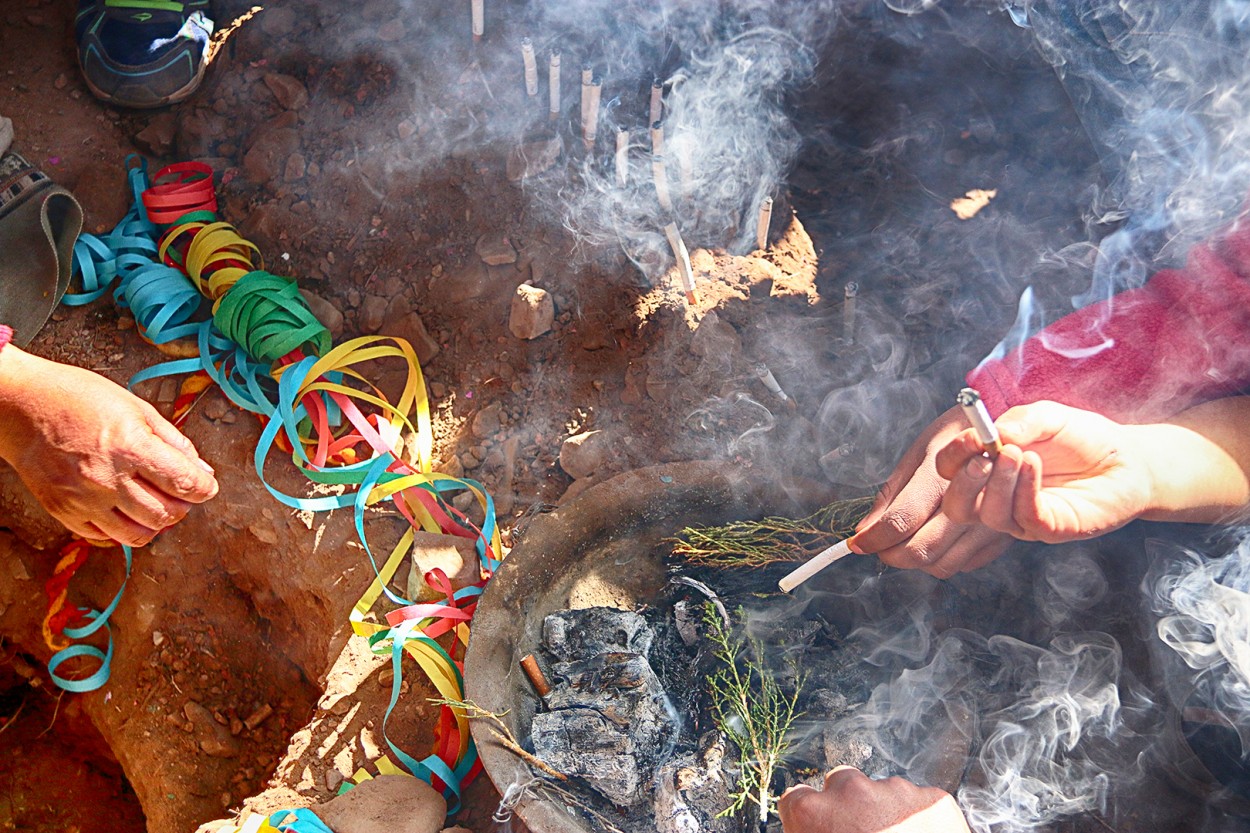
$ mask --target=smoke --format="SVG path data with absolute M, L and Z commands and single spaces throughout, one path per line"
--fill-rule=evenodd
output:
M 1162 575 L 1150 579 L 1147 588 L 1155 611 L 1160 617 L 1157 624 L 1158 637 L 1194 672 L 1184 680 L 1184 686 L 1193 691 L 1193 704 L 1206 709 L 1215 709 L 1241 736 L 1243 760 L 1250 747 L 1250 537 L 1245 537 L 1227 556 L 1209 560 L 1191 551 L 1172 561 Z
M 1099 223 L 1092 232 L 1102 240 L 1087 290 L 1039 307 L 1035 294 L 1020 299 L 1017 325 L 989 356 L 1000 357 L 1059 316 L 1143 284 L 1155 270 L 1177 263 L 1192 245 L 1224 228 L 1243 208 L 1250 184 L 1250 71 L 1245 44 L 1248 15 L 1245 0 L 1201 0 L 1191 3 L 1159 3 L 1146 0 L 1005 0 L 1000 4 L 1018 25 L 1029 28 L 1037 47 L 1058 73 L 1101 160 L 1107 184 L 1092 195 L 1088 211 Z M 1111 341 L 1099 338 L 1100 322 L 1093 322 L 1093 331 L 1078 353 L 1085 356 L 1110 347 Z M 1067 356 L 1064 344 L 1046 346 Z

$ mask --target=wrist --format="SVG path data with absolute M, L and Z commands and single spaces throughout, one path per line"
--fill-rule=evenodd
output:
M 9 343 L 0 350 L 0 457 L 10 463 L 22 447 L 22 437 L 28 435 L 27 427 L 31 396 L 36 387 L 38 376 L 37 366 L 42 360 Z

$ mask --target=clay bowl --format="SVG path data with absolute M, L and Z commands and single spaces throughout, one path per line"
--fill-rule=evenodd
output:
M 814 510 L 830 497 L 825 487 L 754 481 L 737 466 L 710 463 L 681 463 L 646 468 L 617 476 L 587 490 L 573 502 L 535 520 L 485 590 L 477 609 L 465 661 L 466 697 L 489 711 L 506 714 L 504 720 L 517 738 L 526 740 L 538 700 L 518 665 L 520 658 L 537 650 L 543 617 L 557 610 L 601 606 L 631 609 L 656 597 L 668 579 L 657 543 L 688 525 L 713 524 L 778 514 L 800 516 Z M 553 801 L 525 795 L 514 811 L 533 833 L 593 833 L 594 829 L 582 816 Z M 472 721 L 472 731 L 486 772 L 500 792 L 530 779 L 528 767 L 496 741 L 483 721 Z

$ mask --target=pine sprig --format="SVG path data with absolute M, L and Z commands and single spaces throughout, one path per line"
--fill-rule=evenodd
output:
M 674 554 L 693 564 L 718 568 L 742 567 L 757 568 L 776 563 L 804 561 L 837 541 L 845 539 L 854 533 L 856 524 L 865 517 L 874 500 L 871 496 L 837 501 L 804 518 L 796 519 L 772 516 L 756 521 L 738 521 L 720 526 L 684 528 L 676 539 L 671 539 Z
M 740 776 L 736 788 L 729 793 L 733 803 L 718 815 L 724 816 L 737 814 L 749 805 L 755 805 L 761 825 L 766 822 L 775 802 L 770 789 L 774 772 L 783 761 L 790 745 L 790 733 L 795 721 L 802 714 L 797 711 L 797 702 L 804 683 L 803 677 L 797 678 L 792 694 L 786 695 L 764 663 L 764 645 L 760 640 L 738 637 L 733 634 L 710 603 L 705 608 L 705 632 L 722 666 L 707 679 L 713 717 L 718 727 L 738 747 Z

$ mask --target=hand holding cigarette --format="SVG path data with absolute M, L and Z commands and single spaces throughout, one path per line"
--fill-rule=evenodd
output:
M 1051 402 L 1040 402 L 1009 409 L 998 421 L 1000 452 L 992 459 L 982 453 L 984 441 L 979 428 L 965 429 L 936 453 L 937 473 L 951 481 L 941 502 L 944 513 L 960 524 L 980 524 L 1020 539 L 1053 543 L 1090 538 L 1116 529 L 1149 511 L 1154 479 L 1148 461 L 1160 452 L 1151 448 L 1150 431 L 1160 426 L 1125 426 L 1094 413 Z

